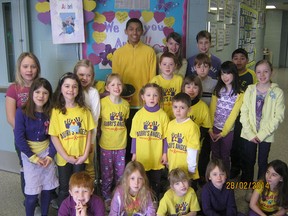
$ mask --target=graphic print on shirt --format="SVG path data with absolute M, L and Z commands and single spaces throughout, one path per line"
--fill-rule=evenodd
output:
M 103 125 L 107 128 L 110 130 L 124 130 L 125 123 L 124 120 L 125 119 L 123 113 L 121 112 L 112 112 L 109 114 L 110 118 L 109 121 L 104 121 Z M 114 127 L 112 128 L 108 128 L 109 127 Z
M 182 215 L 182 214 L 187 212 L 188 203 L 184 201 L 183 202 L 176 204 L 175 207 L 176 215 Z
M 69 118 L 64 121 L 65 127 L 68 130 L 63 131 L 60 135 L 62 140 L 63 139 L 76 139 L 82 136 L 83 135 L 87 136 L 87 130 L 81 127 L 82 123 L 83 120 L 79 117 L 74 117 L 76 118 Z M 71 137 L 72 136 L 74 137 Z
M 183 137 L 182 133 L 172 133 L 171 136 L 171 142 L 168 143 L 168 149 L 174 153 L 178 152 L 181 153 L 186 153 L 187 151 L 187 146 L 183 143 L 184 139 L 184 135 Z
M 146 121 L 144 122 L 143 123 L 143 130 L 139 131 L 137 131 L 137 136 L 143 139 L 154 140 L 162 139 L 161 133 L 157 131 L 159 127 L 160 123 L 159 125 L 158 121 Z
M 163 88 L 164 93 L 164 97 L 163 100 L 164 98 L 164 103 L 167 102 L 171 102 L 173 97 L 175 96 L 177 90 L 176 89 L 172 87 L 173 88 Z
M 18 98 L 20 98 L 21 102 L 21 104 L 25 104 L 26 103 L 28 99 L 29 93 L 18 93 Z

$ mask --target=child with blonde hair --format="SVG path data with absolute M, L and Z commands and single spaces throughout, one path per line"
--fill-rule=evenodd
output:
M 145 170 L 143 166 L 140 162 L 132 161 L 127 164 L 119 186 L 116 188 L 111 204 L 111 208 L 109 216 L 130 215 L 138 215 L 155 216 L 156 211 L 154 207 L 152 198 L 153 196 L 151 191 L 149 187 L 149 182 L 147 178 Z
M 268 60 L 261 60 L 255 64 L 255 70 L 258 81 L 255 85 L 249 85 L 245 92 L 241 112 L 240 120 L 243 127 L 241 133 L 241 137 L 244 138 L 243 144 L 244 152 L 243 158 L 242 181 L 249 182 L 253 182 L 254 172 L 254 167 L 256 160 L 257 147 L 258 149 L 258 179 L 264 175 L 267 169 L 267 163 L 271 145 L 274 140 L 274 135 L 280 123 L 283 121 L 285 109 L 284 94 L 277 84 L 272 82 L 271 78 L 273 70 L 272 65 Z
M 14 130 L 15 127 L 15 120 L 16 110 L 25 104 L 28 99 L 29 91 L 31 85 L 34 80 L 40 77 L 41 69 L 40 63 L 37 57 L 33 53 L 29 52 L 24 52 L 18 57 L 16 67 L 15 82 L 10 85 L 7 90 L 6 95 L 5 103 L 6 111 L 6 115 L 7 121 Z M 19 160 L 20 165 L 21 167 L 20 171 L 21 183 L 21 188 L 24 195 L 24 189 L 25 183 L 23 171 L 22 167 L 23 167 L 20 151 L 14 142 L 15 147 Z
M 120 96 L 123 90 L 123 84 L 120 75 L 115 73 L 113 73 L 107 76 L 105 87 L 109 95 L 101 99 L 101 135 L 99 145 L 100 143 L 100 160 L 101 168 L 102 190 L 102 194 L 104 198 L 105 202 L 106 208 L 109 209 L 111 200 L 111 193 L 113 184 L 117 184 L 120 180 L 120 178 L 123 174 L 125 167 L 125 158 L 127 142 L 127 129 L 125 123 L 129 116 L 129 112 L 130 108 L 129 103 Z
M 168 177 L 170 184 L 170 189 L 165 193 L 163 197 L 160 201 L 159 207 L 157 211 L 157 216 L 176 215 L 196 216 L 200 208 L 197 198 L 197 196 L 193 188 L 189 187 L 189 178 L 186 173 L 186 172 L 179 168 L 174 168 L 176 169 L 171 170 Z
M 94 166 L 97 165 L 94 161 L 94 157 L 95 151 L 97 147 L 96 142 L 96 130 L 100 113 L 100 99 L 98 91 L 92 86 L 94 82 L 94 67 L 92 63 L 92 62 L 87 59 L 83 59 L 79 61 L 78 61 L 74 67 L 73 73 L 77 75 L 80 81 L 84 91 L 83 91 L 85 99 L 85 103 L 86 105 L 90 110 L 93 117 L 96 128 L 92 131 L 91 138 L 92 136 L 91 150 L 89 154 L 89 163 L 86 165 L 85 170 L 90 174 L 93 179 L 95 179 L 95 170 Z

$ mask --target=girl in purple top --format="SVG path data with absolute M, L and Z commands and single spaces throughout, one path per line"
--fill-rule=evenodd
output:
M 149 183 L 143 166 L 140 162 L 134 161 L 130 161 L 127 165 L 123 174 L 120 185 L 116 188 L 111 204 L 111 208 L 109 216 L 132 215 L 139 215 L 154 216 L 156 215 L 156 211 L 153 205 L 152 199 L 152 195 L 151 191 L 149 187 Z
M 213 123 L 213 128 L 209 130 L 209 134 L 211 139 L 212 158 L 222 159 L 225 166 L 228 171 L 230 170 L 230 150 L 231 150 L 234 132 L 234 127 L 235 121 L 240 111 L 241 106 L 243 98 L 243 94 L 240 89 L 239 79 L 237 67 L 234 63 L 230 61 L 225 61 L 221 66 L 221 72 L 213 94 L 211 100 L 210 107 L 210 111 L 211 119 Z M 226 174 L 229 176 L 229 173 Z
M 40 76 L 41 69 L 39 61 L 37 57 L 33 53 L 27 52 L 23 52 L 18 58 L 16 66 L 15 82 L 10 85 L 7 90 L 6 95 L 6 99 L 5 103 L 6 109 L 6 116 L 8 122 L 11 126 L 13 130 L 15 126 L 15 119 L 16 109 L 24 105 L 27 100 L 30 87 L 33 81 Z M 20 152 L 15 144 L 16 153 L 17 152 L 21 168 L 20 172 L 21 180 L 21 185 L 22 191 L 24 194 L 24 185 L 25 185 L 23 172 L 22 168 L 22 164 Z
M 49 121 L 50 107 L 52 95 L 52 88 L 50 82 L 43 78 L 40 78 L 35 80 L 31 86 L 27 102 L 22 108 L 18 108 L 16 112 L 14 134 L 17 147 L 21 152 L 21 158 L 23 163 L 23 167 L 25 182 L 25 210 L 27 216 L 34 215 L 34 211 L 37 203 L 39 194 L 41 194 L 41 215 L 48 215 L 48 211 L 51 197 L 51 190 L 55 189 L 59 184 L 56 175 L 56 170 L 54 161 L 53 161 L 56 151 L 52 143 L 48 134 Z

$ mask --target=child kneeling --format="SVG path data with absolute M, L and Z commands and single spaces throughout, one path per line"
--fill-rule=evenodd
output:
M 91 215 L 104 216 L 105 214 L 104 204 L 102 199 L 96 195 L 93 194 L 94 188 L 94 182 L 90 175 L 83 171 L 82 172 L 74 173 L 71 177 L 69 183 L 69 191 L 70 195 L 63 201 L 58 211 L 58 216 L 82 216 Z

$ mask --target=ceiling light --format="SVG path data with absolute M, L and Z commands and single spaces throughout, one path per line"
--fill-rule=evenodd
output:
M 277 8 L 273 5 L 266 5 L 266 9 L 275 9 Z

